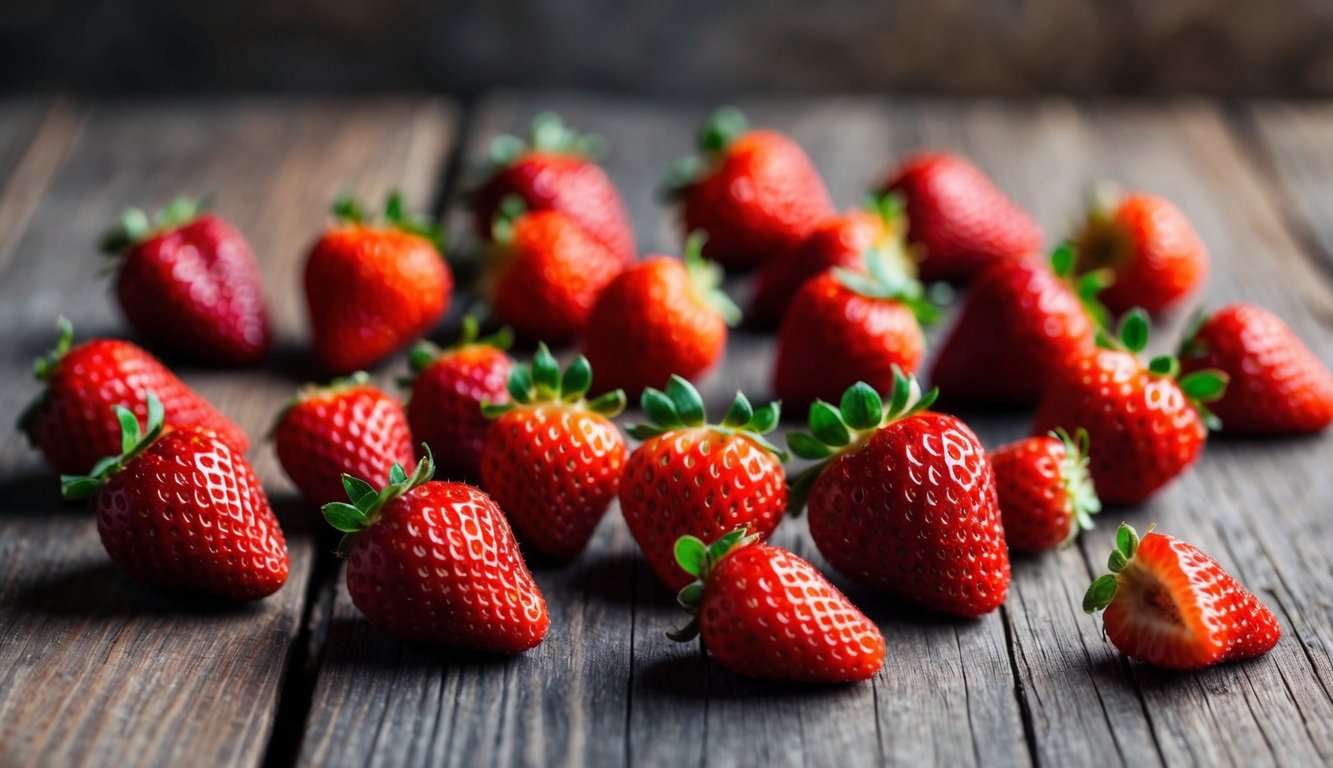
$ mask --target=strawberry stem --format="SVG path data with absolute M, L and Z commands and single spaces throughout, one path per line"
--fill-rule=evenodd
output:
M 86 475 L 60 475 L 62 497 L 67 500 L 84 498 L 94 495 L 114 475 L 145 450 L 162 434 L 165 425 L 164 406 L 156 394 L 150 391 L 145 393 L 147 416 L 143 429 L 132 411 L 120 404 L 113 409 L 121 428 L 121 454 L 105 457 L 98 461 Z
M 511 402 L 501 404 L 483 401 L 481 408 L 487 419 L 494 419 L 518 408 L 542 404 L 560 404 L 576 409 L 584 409 L 612 419 L 623 411 L 627 401 L 623 390 L 617 389 L 589 401 L 586 397 L 593 381 L 593 371 L 586 357 L 581 355 L 574 359 L 562 374 L 559 364 L 544 342 L 540 342 L 530 364 L 512 366 L 507 384 Z

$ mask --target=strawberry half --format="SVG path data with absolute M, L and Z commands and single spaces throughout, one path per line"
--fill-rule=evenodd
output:
M 1011 550 L 1034 552 L 1069 543 L 1081 530 L 1093 528 L 1091 516 L 1102 509 L 1089 473 L 1088 433 L 1080 428 L 1074 436 L 1061 429 L 1048 436 L 1026 438 L 999 448 L 990 453 L 1006 540 Z

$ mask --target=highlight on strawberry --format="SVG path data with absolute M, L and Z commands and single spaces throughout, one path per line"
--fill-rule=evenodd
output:
M 1093 527 L 1092 516 L 1101 510 L 1101 503 L 1095 492 L 1089 471 L 1089 439 L 1087 431 L 1080 428 L 1072 435 L 1061 427 L 1048 435 L 1026 438 L 1000 447 L 990 453 L 990 459 L 996 478 L 998 498 L 1006 541 L 1012 551 L 1034 552 L 1070 544 L 1079 533 Z

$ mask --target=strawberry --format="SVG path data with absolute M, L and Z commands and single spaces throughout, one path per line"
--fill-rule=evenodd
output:
M 1207 555 L 1188 543 L 1150 530 L 1141 541 L 1131 526 L 1121 523 L 1108 564 L 1112 573 L 1099 576 L 1084 596 L 1083 609 L 1090 614 L 1102 609 L 1106 636 L 1117 649 L 1131 658 L 1169 669 L 1196 670 L 1224 662 L 1254 658 L 1269 652 L 1281 637 L 1281 628 L 1272 612 Z
M 740 529 L 727 534 L 710 545 L 693 536 L 680 537 L 674 549 L 678 567 L 696 579 L 681 589 L 677 601 L 693 616 L 687 627 L 669 634 L 671 638 L 685 643 L 697 636 L 714 659 L 729 670 L 753 678 L 795 682 L 836 683 L 860 681 L 873 677 L 883 664 L 886 646 L 878 627 L 806 561 L 783 548 L 755 543 L 758 538 Z
M 165 431 L 165 411 L 162 401 L 152 392 L 146 393 L 146 418 L 143 430 L 132 410 L 116 405 L 113 417 L 121 427 L 120 448 L 98 462 L 86 476 L 61 475 L 62 494 L 66 499 L 91 498 L 101 540 L 112 562 L 135 579 L 152 586 L 211 595 L 232 600 L 256 600 L 276 592 L 287 580 L 290 562 L 284 535 L 256 476 L 244 458 L 214 432 L 193 425 Z
M 349 377 L 335 380 L 327 386 L 306 385 L 280 414 L 272 431 L 279 463 L 309 503 L 320 505 L 344 496 L 341 479 L 345 473 L 383 483 L 394 463 L 412 464 L 413 444 L 406 415 L 397 400 L 372 385 L 367 374 L 358 372 Z
M 651 257 L 622 273 L 605 288 L 595 306 L 588 322 L 584 352 L 607 386 L 622 388 L 631 394 L 675 374 L 692 380 L 708 370 L 721 358 L 727 339 L 727 326 L 739 323 L 739 310 L 721 289 L 722 272 L 714 264 L 704 261 L 701 254 L 703 239 L 698 233 L 687 241 L 684 262 L 664 256 Z
M 1280 318 L 1254 304 L 1233 304 L 1206 318 L 1200 314 L 1181 349 L 1181 369 L 1187 373 L 1211 367 L 1227 373 L 1231 382 L 1224 396 L 1210 406 L 1229 432 L 1278 434 L 1319 432 L 1333 422 L 1333 375 Z
M 409 359 L 414 377 L 402 382 L 412 387 L 407 406 L 407 417 L 415 440 L 430 445 L 438 457 L 439 466 L 443 472 L 458 479 L 479 479 L 482 448 L 490 423 L 480 411 L 482 402 L 502 404 L 508 401 L 506 385 L 513 363 L 505 350 L 512 344 L 512 333 L 507 327 L 488 337 L 480 338 L 477 320 L 469 315 L 463 318 L 463 333 L 454 345 L 443 350 L 427 341 L 420 342 L 412 349 Z
M 509 402 L 501 404 L 483 403 L 482 412 L 494 422 L 485 439 L 481 460 L 482 486 L 500 505 L 521 539 L 543 554 L 557 560 L 568 560 L 582 552 L 618 490 L 625 459 L 625 443 L 617 427 L 609 420 L 624 410 L 625 394 L 617 389 L 590 402 L 584 398 L 592 382 L 592 369 L 584 357 L 577 358 L 563 374 L 545 344 L 540 344 L 530 366 L 513 367 L 508 382 Z
M 239 456 L 248 449 L 249 440 L 240 428 L 182 382 L 156 358 L 135 344 L 121 340 L 93 339 L 72 347 L 73 328 L 63 316 L 59 321 L 60 337 L 54 349 L 36 361 L 36 377 L 46 388 L 25 410 L 18 423 L 33 446 L 41 449 L 52 469 L 65 474 L 86 473 L 100 458 L 117 453 L 121 447 L 121 427 L 112 407 L 123 404 L 138 418 L 147 417 L 147 392 L 155 392 L 163 404 L 167 427 L 177 429 L 196 426 L 211 430 Z
M 556 114 L 544 113 L 533 119 L 530 140 L 526 142 L 514 136 L 499 136 L 491 143 L 487 176 L 473 194 L 472 200 L 476 229 L 481 238 L 489 240 L 504 200 L 517 195 L 529 211 L 557 210 L 572 219 L 601 243 L 625 265 L 636 259 L 635 236 L 621 196 L 604 171 L 593 161 L 603 148 L 604 141 L 599 136 L 578 134 L 565 126 Z
M 314 339 L 314 350 L 319 363 L 334 374 L 347 374 L 374 364 L 429 329 L 447 310 L 453 285 L 452 273 L 442 256 L 443 229 L 426 219 L 405 213 L 401 196 L 395 192 L 389 196 L 382 225 L 372 222 L 370 216 L 350 199 L 340 200 L 333 209 L 339 224 L 325 232 L 312 248 L 305 266 L 304 283 Z
M 344 475 L 343 482 L 351 503 L 332 502 L 322 507 L 327 521 L 346 535 L 338 551 L 347 558 L 346 583 L 352 601 L 374 627 L 407 641 L 472 648 L 495 653 L 514 654 L 533 648 L 543 640 L 550 623 L 546 604 L 524 561 L 501 509 L 484 492 L 463 483 L 432 481 L 434 465 L 428 451 L 409 478 L 400 464 L 390 471 L 389 484 L 377 491 L 363 480 Z
M 989 455 L 996 480 L 998 500 L 1007 543 L 1011 550 L 1030 552 L 1045 550 L 1071 541 L 1081 530 L 1093 528 L 1091 515 L 1100 511 L 1101 505 L 1092 484 L 1088 468 L 1088 433 L 1080 428 L 1073 437 L 1062 429 L 1047 436 L 1031 437 L 1000 447 Z
M 117 258 L 115 289 L 122 310 L 129 323 L 156 351 L 189 356 L 205 362 L 227 365 L 254 365 L 265 357 L 271 342 L 271 330 L 263 296 L 261 276 L 252 249 L 242 234 L 222 218 L 204 212 L 202 200 L 177 198 L 151 220 L 143 211 L 131 208 L 122 213 L 120 226 L 103 237 L 102 249 Z
M 704 231 L 709 235 L 703 256 L 729 269 L 753 268 L 800 243 L 820 222 L 836 214 L 833 204 L 816 167 L 798 145 L 780 133 L 764 130 L 749 131 L 745 117 L 736 109 L 725 107 L 714 112 L 702 127 L 698 144 L 704 159 L 693 157 L 677 162 L 667 176 L 668 195 L 682 203 L 684 232 Z
M 808 505 L 810 535 L 828 562 L 847 577 L 896 597 L 944 613 L 974 618 L 1002 605 L 1010 582 L 1010 565 L 991 466 L 979 441 L 962 420 L 926 410 L 939 393 L 934 389 L 922 397 L 917 381 L 898 371 L 887 408 L 872 386 L 860 381 L 843 393 L 838 409 L 821 400 L 810 406 L 810 433 L 789 433 L 788 445 L 797 456 L 818 461 L 792 482 L 793 513 Z
M 619 493 L 622 513 L 630 531 L 661 581 L 674 591 L 683 588 L 691 579 L 677 566 L 672 550 L 678 538 L 688 535 L 711 541 L 741 526 L 762 540 L 768 537 L 780 521 L 787 499 L 782 463 L 787 457 L 762 436 L 776 428 L 781 408 L 777 402 L 755 409 L 739 391 L 721 424 L 708 424 L 700 393 L 683 378 L 673 375 L 664 392 L 649 388 L 644 390 L 641 403 L 650 423 L 630 427 L 630 435 L 644 442 L 633 451 L 626 465 Z
M 1209 269 L 1209 257 L 1206 247 L 1182 212 L 1168 200 L 1140 193 L 1126 194 L 1104 186 L 1088 212 L 1086 222 L 1075 238 L 1079 272 L 1108 268 L 1114 272 L 1115 280 L 1100 298 L 1118 316 L 1136 305 L 1154 314 L 1176 303 L 1205 282 Z
M 925 152 L 909 158 L 881 185 L 880 192 L 896 192 L 904 197 L 908 221 L 908 239 L 923 252 L 919 274 L 923 281 L 967 282 L 997 261 L 1016 261 L 1033 257 L 1040 251 L 1042 236 L 1040 228 L 1030 216 L 995 187 L 982 171 L 960 156 L 942 152 Z
M 1121 319 L 1118 340 L 1102 334 L 1101 342 L 1111 348 L 1098 349 L 1071 367 L 1055 373 L 1037 410 L 1032 434 L 1044 435 L 1061 427 L 1067 430 L 1086 429 L 1090 440 L 1090 468 L 1096 491 L 1105 504 L 1132 504 L 1144 501 L 1192 464 L 1204 446 L 1208 428 L 1221 426 L 1203 404 L 1217 400 L 1226 388 L 1227 375 L 1217 370 L 1200 370 L 1177 379 L 1181 367 L 1176 357 L 1158 356 L 1145 367 L 1136 356 L 1148 342 L 1148 320 L 1145 311 L 1136 308 Z

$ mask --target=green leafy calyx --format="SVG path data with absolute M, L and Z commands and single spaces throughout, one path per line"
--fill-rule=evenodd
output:
M 403 195 L 400 190 L 393 190 L 388 195 L 382 214 L 378 220 L 350 195 L 344 195 L 335 202 L 332 209 L 333 214 L 338 221 L 349 224 L 368 226 L 382 224 L 426 239 L 443 255 L 446 245 L 446 233 L 442 224 L 426 214 L 412 213 L 406 210 Z
M 103 235 L 99 248 L 106 254 L 120 255 L 130 248 L 159 234 L 170 231 L 190 223 L 199 217 L 208 205 L 205 197 L 194 198 L 181 196 L 174 199 L 150 218 L 142 209 L 128 208 L 123 212 L 117 225 Z
M 690 188 L 709 172 L 710 166 L 722 156 L 734 141 L 748 130 L 748 122 L 742 112 L 735 107 L 723 106 L 714 111 L 699 129 L 698 145 L 703 157 L 693 156 L 680 159 L 671 164 L 662 185 L 662 196 L 669 200 L 679 199 Z
M 460 334 L 453 344 L 443 348 L 427 340 L 421 340 L 412 347 L 409 354 L 409 365 L 414 375 L 419 374 L 432 366 L 442 358 L 447 357 L 472 347 L 489 347 L 506 352 L 514 343 L 514 335 L 510 326 L 503 326 L 492 334 L 481 336 L 479 319 L 472 315 L 465 315 L 462 320 L 462 326 Z M 399 381 L 404 386 L 411 386 L 414 376 Z
M 142 428 L 132 411 L 122 406 L 117 406 L 113 409 L 121 428 L 122 445 L 120 454 L 103 458 L 96 463 L 86 475 L 62 475 L 60 479 L 62 497 L 68 500 L 88 497 L 96 493 L 109 479 L 150 446 L 161 435 L 165 424 L 164 407 L 157 395 L 148 391 L 145 395 L 147 408 L 147 420 Z
M 558 362 L 545 343 L 540 343 L 530 364 L 513 366 L 507 384 L 510 402 L 501 403 L 482 402 L 483 415 L 492 420 L 514 409 L 541 404 L 558 404 L 571 408 L 590 411 L 612 419 L 624 410 L 627 396 L 619 388 L 588 401 L 586 396 L 591 386 L 593 373 L 588 360 L 580 354 L 562 373 Z
M 1101 575 L 1094 580 L 1085 594 L 1082 605 L 1084 612 L 1091 614 L 1104 609 L 1114 600 L 1119 584 L 1119 577 L 1132 563 L 1140 542 L 1139 536 L 1133 527 L 1123 522 L 1117 530 L 1115 546 L 1108 559 L 1108 567 L 1110 573 Z M 1147 532 L 1151 533 L 1154 526 L 1150 526 Z
M 758 541 L 759 536 L 748 534 L 747 529 L 742 527 L 731 531 L 712 543 L 707 544 L 695 536 L 687 535 L 678 539 L 674 547 L 674 554 L 679 567 L 696 579 L 681 589 L 677 596 L 677 602 L 692 617 L 686 625 L 667 633 L 668 638 L 680 642 L 688 642 L 699 634 L 698 616 L 711 570 L 720 562 L 735 551 Z
M 1091 269 L 1080 275 L 1075 274 L 1077 266 L 1077 252 L 1074 244 L 1067 241 L 1054 248 L 1050 258 L 1050 265 L 1052 272 L 1069 286 L 1096 327 L 1100 329 L 1108 327 L 1111 319 L 1110 312 L 1098 298 L 1099 294 L 1115 282 L 1115 272 L 1108 268 Z
M 687 238 L 683 259 L 692 289 L 701 300 L 719 314 L 728 326 L 737 326 L 742 318 L 741 310 L 722 288 L 724 270 L 716 263 L 703 259 L 702 250 L 707 238 L 706 232 L 695 231 Z
M 641 406 L 650 423 L 631 425 L 626 432 L 638 440 L 646 440 L 675 430 L 704 428 L 726 435 L 740 435 L 785 461 L 788 455 L 763 437 L 776 428 L 780 415 L 780 400 L 755 409 L 742 392 L 738 391 L 722 422 L 718 424 L 708 424 L 703 400 L 696 388 L 688 380 L 673 374 L 664 391 L 647 387 L 641 395 Z
M 270 438 L 292 408 L 302 403 L 319 398 L 325 398 L 353 388 L 373 386 L 370 376 L 364 371 L 357 371 L 349 375 L 333 379 L 327 383 L 306 383 L 299 388 L 294 396 L 289 399 L 279 411 L 268 433 Z
M 604 137 L 596 134 L 582 134 L 565 125 L 559 115 L 553 112 L 545 112 L 536 116 L 531 123 L 528 140 L 507 134 L 496 137 L 491 143 L 488 155 L 491 173 L 510 166 L 523 156 L 532 152 L 538 152 L 546 154 L 572 155 L 594 160 L 600 159 L 606 153 L 607 143 Z
M 1059 465 L 1060 476 L 1068 501 L 1073 522 L 1066 545 L 1072 542 L 1082 530 L 1091 530 L 1094 526 L 1091 516 L 1101 511 L 1102 506 L 1093 483 L 1089 467 L 1089 433 L 1081 427 L 1072 436 L 1061 427 L 1050 433 L 1053 438 L 1060 440 L 1064 448 L 1064 456 Z
M 854 270 L 836 267 L 833 272 L 836 280 L 847 289 L 867 298 L 899 302 L 908 307 L 922 324 L 935 324 L 940 318 L 940 309 L 928 296 L 921 282 L 912 275 L 914 263 L 907 254 L 904 241 L 898 237 L 891 237 L 882 242 L 873 244 L 862 254 L 865 270 Z
M 348 496 L 349 502 L 330 502 L 321 508 L 327 522 L 336 529 L 351 536 L 374 525 L 385 505 L 427 482 L 433 477 L 435 466 L 429 446 L 423 443 L 422 448 L 426 455 L 419 461 L 410 477 L 400 463 L 395 462 L 389 473 L 388 483 L 378 490 L 366 481 L 347 474 L 342 475 L 343 486 Z M 351 539 L 345 537 L 339 549 L 339 554 L 345 554 Z
M 60 363 L 72 347 L 73 339 L 72 323 L 61 315 L 56 322 L 59 334 L 55 347 L 36 359 L 34 366 L 34 376 L 40 382 L 47 383 L 55 373 Z M 17 422 L 18 429 L 25 434 L 30 445 L 38 448 L 37 429 L 46 400 L 46 393 L 44 388 L 21 412 Z

